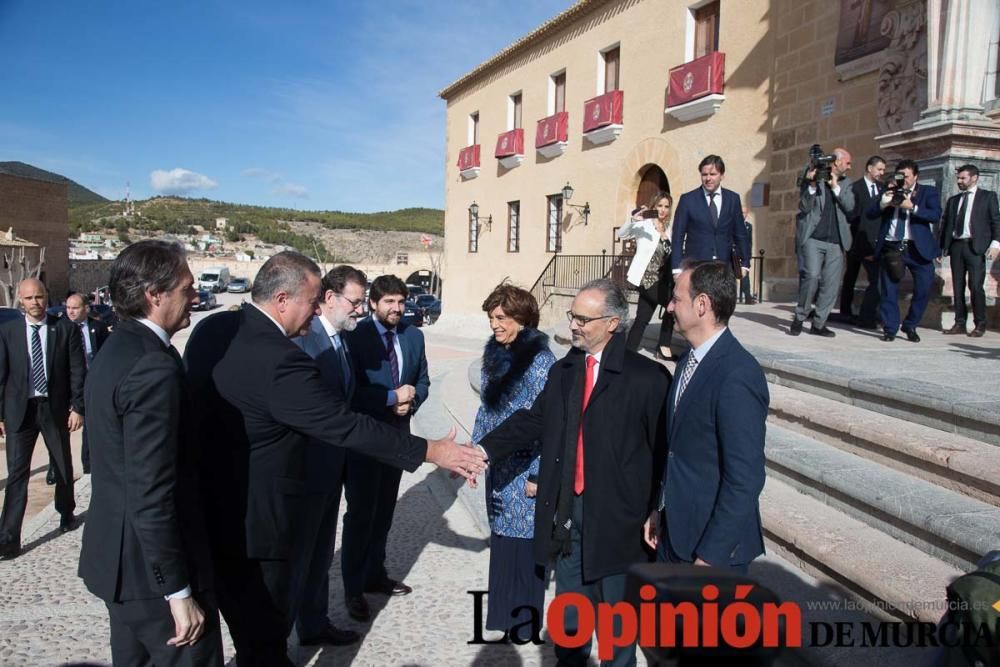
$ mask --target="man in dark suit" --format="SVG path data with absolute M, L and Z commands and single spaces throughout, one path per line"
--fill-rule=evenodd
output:
M 846 149 L 836 148 L 833 153 L 837 158 L 830 166 L 829 180 L 817 179 L 818 168 L 814 167 L 807 170 L 800 184 L 800 194 L 795 237 L 797 255 L 801 258 L 803 271 L 800 279 L 798 300 L 789 332 L 792 336 L 801 334 L 804 321 L 813 309 L 811 334 L 832 338 L 836 334 L 825 325 L 837 299 L 837 291 L 841 284 L 844 252 L 851 247 L 852 241 L 848 218 L 854 207 L 854 194 L 847 174 L 852 164 L 852 157 Z
M 869 205 L 868 213 L 872 216 L 881 215 L 881 223 L 874 255 L 881 262 L 880 279 L 881 300 L 880 307 L 883 330 L 882 341 L 892 342 L 900 328 L 910 342 L 919 342 L 920 338 L 916 330 L 928 305 L 934 273 L 933 261 L 941 252 L 931 226 L 939 220 L 941 213 L 939 194 L 934 186 L 918 184 L 919 167 L 914 160 L 904 159 L 897 164 L 895 171 L 902 179 L 902 191 L 889 189 Z M 914 291 L 908 314 L 900 326 L 898 299 L 898 284 L 905 269 L 909 269 L 913 278 Z
M 454 443 L 454 430 L 443 440 L 427 440 L 403 433 L 363 415 L 354 414 L 324 383 L 314 361 L 288 338 L 307 335 L 322 294 L 319 268 L 313 261 L 298 253 L 287 251 L 272 256 L 259 271 L 252 289 L 252 303 L 243 308 L 238 330 L 212 374 L 219 396 L 241 415 L 243 430 L 232 437 L 246 439 L 241 459 L 237 461 L 232 502 L 211 506 L 214 513 L 235 508 L 235 515 L 213 519 L 218 524 L 232 524 L 236 530 L 228 559 L 216 561 L 221 608 L 235 642 L 239 667 L 292 665 L 285 651 L 292 607 L 291 556 L 305 510 L 307 446 L 335 446 L 363 449 L 372 456 L 413 471 L 425 460 L 468 477 L 483 470 L 483 453 Z
M 695 263 L 678 277 L 669 309 L 674 313 L 680 332 L 692 347 L 679 361 L 667 404 L 667 436 L 670 450 L 663 471 L 659 512 L 652 513 L 647 524 L 647 542 L 657 548 L 658 560 L 735 569 L 745 573 L 750 562 L 765 551 L 758 504 L 765 477 L 764 439 L 769 397 L 766 380 L 758 362 L 738 342 L 727 327 L 735 302 L 735 289 L 726 267 L 719 263 Z
M 873 200 L 877 200 L 884 191 L 883 179 L 885 170 L 885 160 L 876 154 L 869 158 L 866 164 L 864 177 L 852 184 L 855 205 L 850 217 L 850 223 L 853 242 L 847 256 L 847 262 L 841 292 L 840 315 L 850 321 L 856 321 L 861 328 L 875 330 L 879 307 L 878 265 L 874 257 L 874 249 L 877 243 L 879 228 L 881 224 L 881 215 L 869 216 L 868 210 Z M 868 285 L 864 293 L 859 315 L 855 320 L 853 313 L 854 289 L 861 266 L 865 269 Z
M 428 396 L 430 383 L 423 336 L 419 328 L 400 323 L 408 293 L 406 285 L 395 275 L 382 275 L 373 281 L 368 298 L 372 315 L 346 336 L 353 361 L 358 371 L 358 384 L 353 401 L 353 408 L 405 433 L 410 433 L 410 420 Z M 392 523 L 402 471 L 397 467 L 380 463 L 359 452 L 348 452 L 345 464 L 345 492 L 347 503 L 342 540 L 341 561 L 347 611 L 356 621 L 370 620 L 370 610 L 364 592 L 394 596 L 409 594 L 412 590 L 407 584 L 390 578 L 385 568 L 387 540 Z
M 79 331 L 64 320 L 51 319 L 46 316 L 48 297 L 45 286 L 38 279 L 25 279 L 18 286 L 18 296 L 25 315 L 0 325 L 0 419 L 0 435 L 5 436 L 8 475 L 0 524 L 0 559 L 15 558 L 20 552 L 21 530 L 27 503 L 31 456 L 40 433 L 56 467 L 55 509 L 61 514 L 60 529 L 64 534 L 75 526 L 72 459 L 68 434 L 82 427 L 84 410 L 83 388 L 86 372 Z
M 100 320 L 89 316 L 90 312 L 89 305 L 82 295 L 74 292 L 67 297 L 65 305 L 66 318 L 80 330 L 86 363 L 88 369 L 95 356 L 102 346 L 109 334 L 108 326 Z M 81 457 L 84 474 L 90 474 L 90 453 L 86 423 L 83 428 Z
M 333 559 L 336 530 L 342 491 L 346 449 L 316 443 L 306 449 L 308 511 L 305 516 L 299 544 L 293 551 L 293 599 L 297 601 L 296 631 L 301 645 L 329 644 L 345 645 L 357 642 L 361 638 L 355 631 L 335 628 L 329 617 L 329 572 Z M 310 334 L 295 339 L 295 343 L 315 361 L 321 377 L 331 391 L 347 405 L 351 402 L 358 379 L 350 361 L 345 336 L 355 329 L 364 305 L 367 279 L 363 272 L 342 264 L 328 272 L 322 279 L 323 299 L 320 305 L 321 314 L 312 320 Z
M 494 462 L 539 439 L 542 448 L 536 504 L 534 546 L 536 562 L 542 567 L 555 558 L 556 594 L 579 593 L 595 604 L 622 602 L 625 592 L 625 571 L 630 565 L 650 559 L 642 545 L 643 522 L 657 503 L 655 472 L 661 469 L 665 453 L 664 408 L 670 377 L 664 367 L 626 348 L 628 304 L 621 289 L 609 280 L 596 280 L 581 288 L 568 312 L 573 349 L 550 369 L 545 388 L 529 410 L 519 410 L 479 443 Z M 578 648 L 555 647 L 560 664 L 585 664 L 591 649 L 591 641 Z M 635 644 L 614 649 L 613 665 L 635 664 Z M 570 606 L 564 619 L 565 632 L 574 636 L 579 625 L 575 607 Z
M 672 235 L 672 270 L 675 275 L 679 273 L 683 259 L 702 260 L 717 260 L 731 266 L 733 252 L 738 253 L 742 270 L 737 279 L 749 274 L 750 258 L 750 246 L 742 213 L 741 199 L 737 193 L 721 187 L 726 165 L 718 155 L 709 155 L 700 162 L 699 168 L 702 186 L 681 196 L 675 214 Z
M 941 249 L 944 256 L 950 256 L 955 309 L 955 323 L 945 334 L 967 334 L 967 307 L 965 300 L 966 276 L 971 295 L 974 328 L 968 335 L 972 337 L 982 337 L 986 331 L 985 259 L 995 260 L 1000 251 L 1000 214 L 997 193 L 978 187 L 979 171 L 975 165 L 967 164 L 958 169 L 956 181 L 960 192 L 949 199 L 945 207 L 941 235 Z
M 105 602 L 110 616 L 112 656 L 115 665 L 223 665 L 219 620 L 212 588 L 212 569 L 198 480 L 198 451 L 189 431 L 189 405 L 181 359 L 170 343 L 170 336 L 190 324 L 190 308 L 198 299 L 182 246 L 148 239 L 128 246 L 112 263 L 109 286 L 120 322 L 92 366 L 86 389 L 89 427 L 93 436 L 93 492 L 83 537 L 79 573 L 88 589 Z

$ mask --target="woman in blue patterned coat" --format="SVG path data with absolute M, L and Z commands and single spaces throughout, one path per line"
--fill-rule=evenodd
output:
M 515 617 L 512 612 L 523 605 L 538 609 L 538 618 L 542 618 L 545 589 L 544 571 L 536 566 L 532 546 L 534 523 L 536 481 L 539 465 L 539 442 L 526 442 L 523 450 L 499 461 L 488 469 L 486 477 L 487 509 L 491 530 L 487 629 L 508 631 L 513 627 L 531 618 L 524 609 Z M 481 406 L 478 410 L 471 442 L 478 442 L 517 410 L 530 407 L 543 388 L 555 357 L 549 349 L 547 336 L 538 330 L 539 312 L 537 303 L 531 293 L 509 284 L 500 284 L 485 301 L 482 309 L 488 314 L 493 336 L 485 345 L 481 378 Z M 530 633 L 530 624 L 525 624 L 525 635 Z

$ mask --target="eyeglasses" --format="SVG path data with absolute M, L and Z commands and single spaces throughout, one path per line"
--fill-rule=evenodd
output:
M 361 307 L 364 303 L 364 298 L 353 300 L 347 299 L 344 295 L 340 293 L 334 292 L 335 295 L 343 299 L 349 303 L 355 310 Z
M 571 311 L 566 311 L 567 320 L 571 323 L 575 323 L 582 327 L 593 321 L 614 317 L 614 315 L 607 315 L 595 317 L 588 317 L 576 314 Z

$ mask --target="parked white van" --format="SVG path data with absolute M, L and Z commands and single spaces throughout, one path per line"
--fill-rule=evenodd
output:
M 218 293 L 226 290 L 230 281 L 230 273 L 228 267 L 210 267 L 203 270 L 198 279 L 198 288 Z

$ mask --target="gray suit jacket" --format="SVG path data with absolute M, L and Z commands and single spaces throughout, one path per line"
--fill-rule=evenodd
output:
M 818 187 L 815 194 L 809 193 L 809 183 L 803 181 L 800 190 L 799 208 L 796 218 L 796 245 L 797 251 L 811 237 L 822 218 L 825 199 L 824 185 Z M 845 176 L 839 182 L 840 192 L 833 197 L 836 207 L 835 211 L 839 229 L 840 243 L 845 252 L 852 246 L 852 235 L 849 224 L 849 217 L 854 209 L 855 199 L 850 179 Z

